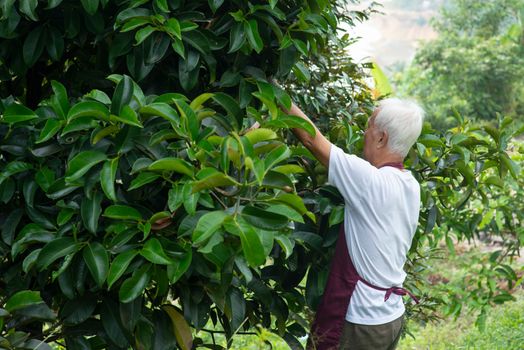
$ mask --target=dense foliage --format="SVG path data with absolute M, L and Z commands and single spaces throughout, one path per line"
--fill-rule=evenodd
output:
M 438 38 L 423 44 L 417 52 L 414 60 L 398 80 L 401 93 L 419 98 L 425 106 L 434 125 L 442 129 L 453 124 L 453 114 L 458 114 L 474 120 L 494 120 L 497 113 L 515 118 L 521 121 L 524 110 L 524 86 L 521 79 L 524 65 L 524 28 L 522 24 L 524 19 L 524 2 L 520 0 L 491 0 L 487 1 L 455 0 L 448 3 L 434 21 L 433 25 L 438 34 Z
M 224 331 L 231 344 L 234 335 L 261 326 L 281 335 L 293 349 L 302 347 L 297 339 L 307 334 L 310 310 L 315 308 L 323 291 L 338 225 L 342 220 L 342 201 L 335 189 L 325 184 L 325 171 L 290 135 L 288 128 L 301 127 L 313 132 L 307 124 L 280 111 L 278 105 L 289 106 L 290 96 L 282 89 L 267 82 L 274 75 L 335 142 L 358 154 L 361 148 L 361 134 L 373 105 L 370 90 L 362 83 L 363 71 L 343 54 L 351 39 L 336 37 L 339 23 L 365 19 L 369 12 L 346 13 L 336 2 L 271 1 L 267 2 L 148 0 L 10 1 L 0 5 L 0 60 L 2 64 L 0 118 L 0 257 L 0 336 L 1 347 L 50 349 L 48 343 L 60 344 L 69 349 L 167 349 L 206 346 L 192 331 L 213 326 Z M 424 317 L 437 301 L 425 292 L 426 283 L 417 277 L 423 248 L 444 238 L 469 237 L 481 230 L 493 233 L 500 222 L 514 229 L 521 226 L 521 214 L 512 215 L 512 208 L 495 200 L 507 176 L 519 177 L 520 170 L 508 152 L 508 142 L 517 131 L 505 119 L 496 127 L 478 128 L 459 118 L 457 127 L 439 135 L 428 125 L 406 164 L 424 185 L 420 227 L 412 253 L 411 276 L 406 285 L 423 296 L 423 303 L 409 312 Z M 478 289 L 480 308 L 508 299 L 507 286 L 492 284 L 493 275 L 480 275 L 482 287 Z M 487 213 L 468 210 L 475 200 L 501 214 L 480 226 L 477 219 Z M 495 256 L 493 271 L 512 283 L 517 278 Z M 256 120 L 262 128 L 246 130 Z M 518 248 L 519 240 L 512 231 L 509 235 Z

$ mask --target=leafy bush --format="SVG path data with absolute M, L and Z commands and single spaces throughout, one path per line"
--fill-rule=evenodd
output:
M 342 53 L 348 41 L 336 39 L 337 22 L 365 18 L 369 12 L 357 12 L 348 18 L 336 2 L 271 1 L 267 3 L 160 0 L 113 1 L 109 0 L 51 1 L 46 3 L 33 1 L 2 2 L 1 44 L 0 169 L 1 289 L 0 325 L 2 348 L 48 348 L 54 342 L 70 349 L 130 348 L 165 349 L 211 346 L 192 334 L 210 322 L 222 328 L 230 344 L 235 334 L 257 326 L 273 330 L 296 349 L 309 327 L 309 310 L 315 309 L 323 290 L 338 224 L 342 221 L 341 197 L 325 181 L 325 170 L 317 165 L 307 150 L 295 144 L 287 129 L 297 127 L 312 131 L 307 123 L 281 112 L 278 105 L 289 106 L 290 96 L 282 89 L 268 83 L 268 76 L 276 76 L 310 111 L 333 141 L 359 153 L 362 129 L 373 103 L 369 90 L 361 82 L 362 68 L 345 59 L 331 59 L 331 53 Z M 451 229 L 461 239 L 479 231 L 467 207 L 473 198 L 490 207 L 508 173 L 517 179 L 520 170 L 507 152 L 508 142 L 517 131 L 504 119 L 497 127 L 474 128 L 462 119 L 458 127 L 438 136 L 428 125 L 407 164 L 424 184 L 421 224 L 411 255 L 416 263 L 418 249 L 449 235 L 435 225 Z M 520 226 L 521 216 L 511 214 L 511 208 L 495 205 L 511 228 Z M 408 287 L 422 293 L 425 283 L 417 278 L 420 265 L 414 264 Z M 493 302 L 504 288 L 496 286 L 484 294 L 483 307 Z M 411 314 L 432 308 L 434 300 L 427 296 Z M 257 131 L 246 130 L 256 120 L 262 125 Z

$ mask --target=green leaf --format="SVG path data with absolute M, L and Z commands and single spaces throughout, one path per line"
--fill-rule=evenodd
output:
M 92 16 L 96 13 L 98 8 L 99 2 L 99 0 L 81 0 L 83 7 L 88 14 Z
M 98 242 L 87 243 L 89 244 L 83 249 L 83 257 L 86 264 L 92 276 L 99 288 L 101 288 L 107 277 L 109 268 L 109 258 L 108 253 L 104 246 Z
M 155 3 L 158 8 L 163 12 L 166 13 L 170 12 L 167 0 L 155 0 Z
M 180 25 L 179 21 L 175 18 L 170 18 L 166 21 L 165 25 L 166 27 L 166 31 L 170 34 L 175 38 L 179 40 L 176 40 L 181 43 L 182 37 Z M 185 55 L 181 55 L 182 57 Z
M 213 174 L 193 183 L 192 192 L 194 193 L 199 192 L 205 189 L 219 187 L 237 185 L 241 185 L 231 177 L 223 173 L 215 172 Z
M 282 229 L 286 227 L 288 223 L 288 218 L 285 216 L 267 211 L 253 206 L 245 206 L 242 211 L 242 216 L 245 221 L 250 224 L 254 226 L 262 229 L 271 230 L 278 230 Z
M 125 22 L 125 24 L 121 27 L 120 32 L 122 33 L 127 32 L 147 24 L 151 23 L 151 18 L 137 17 L 136 18 L 132 18 Z
M 213 93 L 203 93 L 195 98 L 190 104 L 189 107 L 194 111 L 196 111 L 200 109 L 203 104 L 204 103 L 211 98 L 215 96 L 214 95 Z
M 258 24 L 256 20 L 251 18 L 248 22 L 244 22 L 244 30 L 247 34 L 247 37 L 249 42 L 251 46 L 257 53 L 261 52 L 264 46 L 264 44 L 258 30 Z
M 155 264 L 169 265 L 173 263 L 173 260 L 167 256 L 159 240 L 155 238 L 150 238 L 144 245 L 140 253 L 145 259 Z
M 51 84 L 54 94 L 51 98 L 51 102 L 52 106 L 55 111 L 62 119 L 66 119 L 68 113 L 70 108 L 67 92 L 65 88 L 62 84 L 58 82 L 53 80 Z
M 60 311 L 60 317 L 63 318 L 64 324 L 69 325 L 76 325 L 80 324 L 88 319 L 93 313 L 97 305 L 97 300 L 93 297 L 82 296 L 83 297 L 72 300 L 67 301 L 63 306 Z M 70 346 L 68 341 L 68 346 Z
M 193 167 L 190 163 L 182 159 L 171 157 L 167 157 L 169 158 L 164 158 L 156 161 L 151 164 L 148 168 L 148 170 L 155 171 L 173 171 L 193 177 L 194 176 Z
M 46 35 L 47 37 L 46 48 L 50 58 L 55 62 L 60 60 L 63 54 L 65 45 L 63 37 L 61 32 L 56 28 L 52 26 L 49 26 Z
M 96 127 L 98 124 L 96 121 L 89 117 L 82 117 L 77 119 L 76 119 L 69 122 L 67 124 L 62 130 L 60 136 L 64 136 L 70 133 L 78 131 L 82 131 L 91 129 Z
M 310 81 L 311 80 L 311 76 L 308 68 L 306 68 L 301 62 L 297 62 L 292 68 L 294 73 L 299 80 L 306 83 Z
M 80 247 L 80 244 L 75 242 L 74 238 L 68 237 L 61 237 L 53 240 L 46 244 L 42 249 L 39 255 L 37 260 L 36 265 L 39 270 L 44 270 L 55 261 L 60 258 L 77 251 Z
M 18 208 L 9 213 L 5 219 L 1 228 L 2 234 L 1 232 L 2 239 L 6 244 L 11 245 L 13 241 L 16 229 L 24 213 L 23 208 Z
M 286 191 L 293 191 L 293 183 L 291 179 L 287 175 L 274 171 L 270 171 L 263 175 L 261 186 L 265 187 L 274 188 L 284 189 Z
M 313 136 L 316 135 L 316 131 L 311 123 L 297 116 L 291 115 L 287 115 L 279 113 L 277 118 L 264 123 L 264 126 L 272 126 L 282 128 L 299 128 L 304 130 Z
M 133 276 L 124 281 L 119 291 L 119 298 L 120 302 L 124 303 L 128 303 L 132 301 L 141 295 L 144 291 L 151 277 L 150 268 L 150 264 L 146 264 L 137 269 L 133 274 Z
M 39 252 L 40 254 L 41 249 L 36 249 L 29 253 L 23 261 L 22 268 L 23 271 L 27 274 L 30 270 L 35 264 L 38 258 Z
M 106 160 L 104 164 L 100 173 L 100 182 L 102 189 L 107 197 L 113 201 L 113 202 L 117 201 L 115 189 L 116 172 L 118 168 L 119 158 L 115 158 L 110 160 Z
M 294 164 L 288 164 L 279 166 L 273 168 L 273 171 L 278 172 L 284 174 L 289 174 L 304 173 L 305 171 L 303 168 L 298 165 Z
M 22 13 L 28 17 L 35 22 L 38 21 L 38 16 L 37 16 L 35 11 L 37 6 L 38 6 L 38 0 L 20 0 L 20 3 L 18 7 Z
M 519 165 L 510 158 L 507 153 L 503 153 L 500 157 L 500 159 L 504 165 L 510 172 L 511 176 L 516 180 L 518 179 L 520 173 L 520 169 Z
M 227 308 L 231 311 L 231 322 L 230 324 L 233 334 L 239 331 L 239 327 L 240 328 L 244 321 L 246 309 L 246 305 L 245 300 L 243 294 L 236 288 L 233 287 L 229 289 L 226 301 Z
M 184 317 L 174 306 L 170 305 L 163 305 L 162 308 L 168 315 L 171 320 L 175 336 L 177 343 L 181 350 L 191 350 L 193 345 L 192 332 L 190 327 Z
M 267 96 L 258 92 L 253 92 L 252 95 L 259 99 L 268 109 L 272 120 L 277 118 L 279 113 L 278 107 L 277 106 L 273 99 L 268 98 Z
M 66 171 L 66 182 L 73 182 L 79 179 L 86 173 L 94 166 L 101 162 L 105 161 L 107 158 L 106 154 L 98 151 L 83 151 L 78 154 L 69 161 L 67 170 Z
M 69 111 L 67 117 L 68 123 L 75 119 L 82 117 L 92 117 L 103 120 L 108 121 L 110 113 L 107 107 L 103 104 L 97 101 L 83 101 L 74 105 Z
M 112 219 L 121 220 L 142 221 L 142 216 L 139 211 L 130 206 L 122 205 L 112 205 L 107 207 L 103 214 L 104 217 L 107 217 Z
M 153 103 L 140 108 L 139 113 L 144 115 L 159 116 L 171 122 L 175 125 L 180 125 L 180 119 L 175 109 L 174 109 L 166 103 Z
M 155 173 L 147 172 L 141 172 L 136 178 L 132 180 L 131 184 L 128 190 L 129 191 L 139 188 L 145 185 L 154 181 L 160 177 L 160 175 Z
M 251 143 L 253 145 L 257 144 L 259 142 L 271 140 L 276 139 L 277 137 L 276 133 L 272 130 L 264 128 L 259 128 L 250 131 L 244 135 Z
M 171 44 L 172 47 L 175 52 L 184 60 L 186 59 L 185 51 L 185 47 L 183 41 L 180 39 L 174 39 Z
M 11 313 L 14 311 L 33 305 L 43 303 L 43 301 L 40 296 L 40 292 L 36 291 L 27 290 L 23 290 L 16 293 L 9 298 L 6 303 L 4 307 L 7 311 Z
M 55 173 L 47 167 L 42 167 L 35 175 L 35 180 L 44 192 L 47 192 L 48 189 L 55 180 Z
M 134 88 L 133 82 L 129 76 L 123 75 L 122 79 L 119 82 L 116 87 L 113 97 L 111 105 L 111 113 L 119 116 L 124 106 L 127 106 L 133 98 Z
M 158 30 L 156 27 L 150 26 L 149 25 L 137 31 L 135 35 L 135 45 L 137 46 L 139 45 L 145 40 L 154 32 Z
M 286 256 L 284 257 L 287 259 L 290 257 L 293 252 L 294 246 L 295 246 L 295 242 L 291 240 L 288 236 L 281 234 L 275 235 L 275 239 L 284 251 Z
M 192 260 L 192 250 L 188 248 L 188 250 L 180 261 L 176 261 L 175 263 L 168 265 L 167 270 L 167 274 L 171 284 L 176 283 L 189 268 L 191 264 Z
M 23 46 L 23 59 L 25 63 L 28 67 L 32 67 L 38 60 L 42 54 L 44 49 L 45 44 L 44 37 L 44 26 L 38 26 L 29 33 L 26 37 Z
M 244 30 L 244 26 L 241 22 L 239 23 L 235 23 L 230 31 L 230 35 L 229 46 L 228 54 L 240 50 L 246 41 L 246 31 Z
M 0 173 L 0 184 L 1 184 L 8 178 L 13 175 L 29 170 L 30 170 L 34 167 L 31 164 L 19 161 L 11 161 Z
M 125 331 L 122 325 L 120 315 L 119 308 L 118 304 L 108 297 L 106 297 L 103 301 L 100 307 L 100 320 L 102 324 L 105 334 L 114 344 L 118 344 L 118 347 L 122 349 L 126 349 L 130 347 L 130 345 L 126 337 Z M 102 332 L 101 328 L 98 332 Z
M 294 209 L 302 215 L 306 214 L 307 210 L 307 209 L 304 204 L 302 198 L 297 195 L 289 193 L 280 193 L 278 196 L 269 198 L 266 200 L 269 202 L 276 202 L 285 204 Z
M 118 116 L 114 115 L 111 115 L 111 120 L 122 122 L 122 123 L 134 126 L 141 128 L 143 128 L 142 124 L 138 118 L 137 113 L 128 105 L 124 105 Z
M 199 219 L 193 232 L 192 236 L 193 244 L 197 245 L 202 243 L 210 237 L 221 227 L 223 222 L 224 222 L 225 218 L 230 215 L 223 211 L 213 211 L 205 214 Z
M 133 260 L 138 254 L 138 251 L 134 250 L 130 250 L 119 254 L 113 261 L 110 266 L 108 274 L 107 279 L 108 288 L 110 289 L 115 282 L 123 275 Z
M 281 145 L 275 148 L 270 152 L 267 154 L 264 160 L 264 166 L 266 170 L 266 172 L 277 164 L 290 157 L 291 156 L 291 152 L 287 146 L 283 144 L 281 144 Z
M 81 207 L 81 214 L 82 220 L 86 229 L 91 233 L 96 235 L 98 227 L 99 218 L 102 210 L 101 207 L 101 203 L 103 199 L 103 195 L 99 192 L 95 192 L 90 198 L 86 196 L 82 198 Z
M 14 124 L 20 122 L 24 122 L 38 118 L 38 116 L 30 109 L 22 105 L 15 103 L 13 103 L 5 109 L 3 113 L 3 117 L 0 121 L 9 124 Z
M 181 100 L 175 100 L 175 103 L 179 111 L 181 119 L 184 123 L 183 124 L 185 128 L 193 140 L 196 140 L 198 137 L 200 125 L 197 117 L 194 111 L 190 107 L 187 103 Z
M 205 56 L 211 53 L 211 50 L 209 42 L 207 38 L 200 30 L 196 29 L 197 30 L 193 30 L 186 32 L 183 36 L 183 41 L 187 43 L 194 48 L 204 56 Z
M 374 80 L 377 97 L 382 96 L 391 95 L 394 91 L 382 69 L 380 68 L 376 62 L 372 62 L 372 68 L 371 72 Z
M 224 223 L 225 228 L 230 232 L 239 236 L 241 241 L 242 250 L 247 261 L 252 267 L 257 267 L 263 265 L 266 260 L 266 256 L 264 253 L 264 249 L 258 234 L 253 227 L 242 220 L 237 221 L 236 217 L 228 220 Z
M 242 127 L 243 123 L 243 117 L 242 112 L 239 105 L 238 105 L 237 101 L 230 96 L 224 93 L 214 93 L 213 100 L 220 105 L 225 109 L 229 117 L 236 122 L 236 130 L 238 130 Z

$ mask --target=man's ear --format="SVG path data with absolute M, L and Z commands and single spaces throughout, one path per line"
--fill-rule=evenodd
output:
M 380 131 L 379 134 L 379 136 L 377 144 L 377 148 L 383 148 L 387 146 L 388 142 L 388 135 L 387 131 Z

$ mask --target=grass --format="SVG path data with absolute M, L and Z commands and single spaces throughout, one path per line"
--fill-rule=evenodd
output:
M 524 290 L 522 286 L 512 295 L 517 299 L 513 302 L 509 302 L 496 306 L 489 310 L 484 331 L 480 331 L 475 325 L 476 315 L 466 307 L 458 318 L 448 317 L 437 323 L 431 323 L 424 325 L 417 324 L 413 321 L 409 322 L 408 326 L 414 337 L 406 336 L 399 343 L 398 350 L 446 350 L 450 349 L 501 350 L 524 350 Z M 431 272 L 434 276 L 438 276 L 452 284 L 460 285 L 461 281 L 476 270 L 478 262 L 490 248 L 481 244 L 473 245 L 455 245 L 456 254 L 449 254 L 446 249 L 443 257 L 434 262 Z M 522 263 L 515 261 L 510 265 L 517 271 L 523 271 Z
M 515 301 L 502 304 L 490 309 L 486 321 L 485 331 L 481 332 L 475 325 L 476 314 L 465 308 L 458 318 L 446 318 L 437 323 L 431 323 L 424 325 L 418 324 L 413 321 L 408 321 L 409 330 L 415 338 L 407 335 L 399 343 L 398 350 L 449 350 L 453 349 L 490 350 L 524 350 L 524 285 L 521 285 L 519 290 L 514 295 Z M 429 273 L 453 284 L 459 284 L 468 274 L 475 273 L 476 265 L 486 249 L 484 245 L 470 246 L 459 245 L 455 247 L 456 254 L 448 254 L 445 249 L 442 258 L 434 261 Z M 237 335 L 234 340 L 231 349 L 238 350 L 286 350 L 290 349 L 286 342 L 276 335 L 266 330 L 261 329 L 256 335 Z M 216 344 L 226 347 L 226 341 L 224 337 L 216 334 L 215 339 Z M 517 271 L 522 271 L 522 263 L 513 262 L 512 266 Z M 212 343 L 210 335 L 200 333 L 199 335 L 208 343 Z
M 475 317 L 470 314 L 464 314 L 456 319 L 445 319 L 438 323 L 431 323 L 425 326 L 409 324 L 415 338 L 407 336 L 399 342 L 398 350 L 437 350 L 460 349 L 491 350 L 513 350 L 524 349 L 524 291 L 514 294 L 517 300 L 493 308 L 488 315 L 484 332 L 479 331 L 475 324 Z

